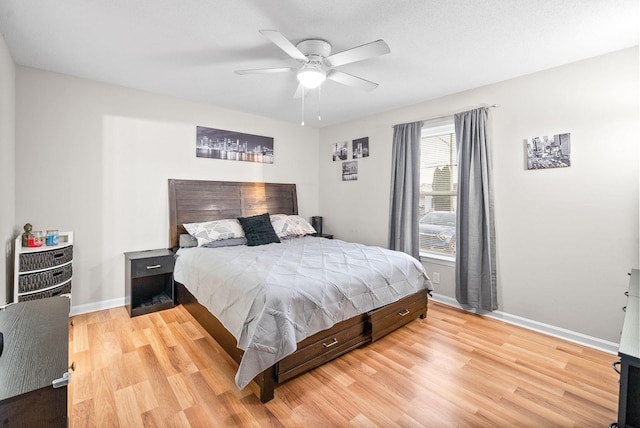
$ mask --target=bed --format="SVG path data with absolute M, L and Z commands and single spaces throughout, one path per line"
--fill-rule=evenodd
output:
M 343 354 L 378 339 L 418 317 L 426 318 L 427 298 L 430 283 L 419 262 L 400 253 L 374 247 L 311 236 L 305 236 L 257 247 L 203 248 L 180 248 L 176 258 L 176 298 L 239 365 L 236 383 L 242 389 L 251 379 L 257 385 L 260 400 L 265 403 L 273 398 L 276 386 Z M 180 236 L 187 233 L 183 224 L 241 217 L 249 217 L 267 213 L 294 216 L 298 215 L 296 185 L 289 184 L 180 180 L 170 179 L 169 183 L 170 247 L 179 248 Z M 341 302 L 328 304 L 341 307 L 339 311 L 317 307 L 314 292 L 301 287 L 309 287 L 322 276 L 327 291 L 343 282 L 355 295 L 346 297 L 340 290 Z M 211 292 L 205 284 L 216 275 L 235 280 L 233 287 L 224 291 L 239 306 L 220 304 L 226 309 L 222 312 L 216 307 L 220 301 L 220 287 Z M 358 263 L 362 264 L 350 283 L 341 273 Z M 241 266 L 252 266 L 236 274 L 229 270 L 234 262 Z M 229 312 L 241 312 L 240 324 L 234 324 Z M 270 295 L 283 293 L 285 304 L 275 300 Z M 279 264 L 271 260 L 279 260 L 291 270 L 281 273 Z M 331 257 L 343 261 L 335 265 L 324 266 Z M 255 309 L 256 302 L 266 302 L 267 309 Z M 278 346 L 265 341 L 277 335 Z M 359 262 L 345 261 L 351 254 L 358 258 Z M 257 277 L 263 272 L 270 272 L 268 279 Z M 369 272 L 384 278 L 366 278 Z M 236 298 L 248 298 L 248 303 L 236 302 Z M 278 289 L 277 293 L 266 293 L 264 289 Z M 242 325 L 243 316 L 252 321 Z M 246 285 L 246 291 L 233 291 Z M 324 260 L 320 267 L 315 260 Z

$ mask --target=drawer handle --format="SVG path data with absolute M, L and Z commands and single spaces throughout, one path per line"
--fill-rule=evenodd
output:
M 66 386 L 70 383 L 71 379 L 71 375 L 69 372 L 65 372 L 61 378 L 52 380 L 52 384 L 53 388 L 58 388 Z
M 621 374 L 620 370 L 615 366 L 617 366 L 621 365 L 621 361 L 616 361 L 611 365 L 614 371 L 620 375 Z
M 59 271 L 54 273 L 51 275 L 54 277 L 64 274 L 63 273 L 62 271 Z
M 338 342 L 337 338 L 334 338 L 333 341 L 328 344 L 324 343 L 322 343 L 322 347 L 325 348 L 329 348 L 338 344 Z
M 62 252 L 58 253 L 57 253 L 52 256 L 55 258 L 59 258 L 64 256 L 64 253 Z
M 157 265 L 153 265 L 145 267 L 148 269 L 146 270 L 148 270 L 160 268 L 162 266 L 159 264 Z
M 410 312 L 410 310 L 406 308 L 405 307 L 404 311 L 403 311 L 397 314 L 401 317 L 403 317 L 409 314 Z

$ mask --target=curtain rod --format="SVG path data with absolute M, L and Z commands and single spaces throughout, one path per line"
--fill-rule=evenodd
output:
M 462 112 L 456 112 L 458 113 L 454 113 L 447 115 L 422 120 L 423 123 L 429 121 L 443 119 L 448 118 Z M 482 107 L 493 108 L 497 108 L 501 106 L 497 104 L 491 104 L 493 105 L 485 106 L 480 106 L 475 108 L 479 108 Z M 392 126 L 392 128 L 398 125 L 400 124 L 397 124 Z

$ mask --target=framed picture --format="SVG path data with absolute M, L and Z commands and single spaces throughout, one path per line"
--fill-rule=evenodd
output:
M 339 142 L 332 144 L 332 157 L 333 161 L 344 160 L 348 159 L 348 142 L 346 141 L 342 141 L 344 142 Z
M 355 161 L 342 162 L 342 181 L 354 181 L 358 179 L 358 163 L 359 162 Z
M 262 136 L 197 126 L 196 149 L 196 156 L 198 157 L 237 161 L 241 161 L 274 164 L 274 138 Z
M 369 156 L 369 138 L 367 137 L 358 139 L 352 140 L 352 158 L 357 159 L 367 157 Z
M 534 137 L 526 140 L 527 152 L 527 169 L 540 169 L 564 167 L 568 167 L 571 165 L 570 160 L 570 133 L 556 134 L 551 137 L 547 136 Z

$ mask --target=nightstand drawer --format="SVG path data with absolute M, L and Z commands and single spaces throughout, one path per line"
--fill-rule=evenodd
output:
M 174 256 L 160 256 L 158 257 L 153 257 L 141 259 L 131 259 L 131 277 L 136 278 L 173 272 L 174 262 Z

